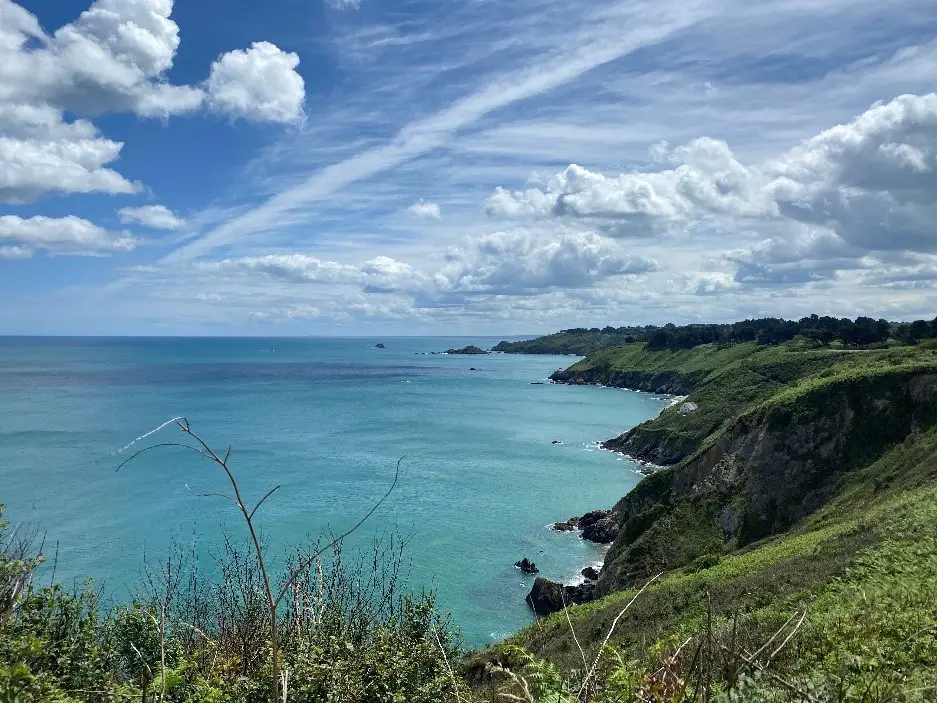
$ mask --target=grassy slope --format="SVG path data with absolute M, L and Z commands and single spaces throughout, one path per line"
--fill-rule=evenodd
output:
M 904 417 L 896 383 L 907 385 L 937 375 L 937 357 L 927 347 L 845 354 L 747 346 L 722 350 L 699 348 L 685 352 L 648 352 L 639 344 L 603 352 L 572 367 L 570 371 L 598 369 L 610 380 L 620 373 L 674 371 L 697 378 L 693 397 L 701 406 L 713 404 L 713 413 L 682 416 L 671 410 L 647 424 L 647 432 L 679 433 L 688 438 L 685 462 L 645 480 L 646 485 L 662 484 L 707 453 L 718 453 L 721 439 L 738 423 L 775 425 L 784 432 L 834 409 L 847 395 L 878 409 L 890 397 L 889 423 L 902 418 L 903 441 L 888 442 L 872 413 L 858 414 L 858 429 L 873 439 L 842 450 L 850 470 L 828 473 L 825 504 L 781 533 L 735 550 L 706 526 L 707 515 L 694 514 L 694 501 L 664 502 L 648 515 L 649 524 L 666 523 L 670 530 L 654 543 L 657 549 L 686 553 L 626 611 L 611 640 L 632 671 L 655 666 L 662 655 L 706 626 L 714 639 L 745 638 L 753 652 L 794 613 L 806 608 L 808 615 L 788 647 L 771 664 L 785 677 L 832 699 L 878 700 L 871 693 L 937 684 L 937 455 L 937 430 L 931 415 Z M 571 634 L 571 626 L 590 661 L 613 620 L 636 594 L 633 587 L 541 620 L 509 640 L 569 671 L 582 667 L 582 657 Z M 469 671 L 477 671 L 481 662 L 505 658 L 505 650 L 495 648 L 468 658 Z M 898 699 L 933 699 L 921 692 Z M 757 686 L 785 689 L 766 679 Z M 931 386 L 908 392 L 933 394 Z
M 807 378 L 822 383 L 825 375 L 847 370 L 860 370 L 875 366 L 887 368 L 918 359 L 931 357 L 933 353 L 930 349 L 916 348 L 854 352 L 827 350 L 803 350 L 793 346 L 760 347 L 754 344 L 743 344 L 721 349 L 709 345 L 681 351 L 648 351 L 642 343 L 602 351 L 573 365 L 557 378 L 571 382 L 630 387 L 651 391 L 687 394 L 700 407 L 697 412 L 683 415 L 677 406 L 667 409 L 658 417 L 635 428 L 609 446 L 653 463 L 674 464 L 692 454 L 727 421 Z
M 610 642 L 633 671 L 654 666 L 662 652 L 673 651 L 680 643 L 704 630 L 710 617 L 715 640 L 726 645 L 731 631 L 754 652 L 790 617 L 806 609 L 808 617 L 789 646 L 772 664 L 773 670 L 816 691 L 839 685 L 862 690 L 874 679 L 873 687 L 912 688 L 936 684 L 937 642 L 933 628 L 937 621 L 937 434 L 934 429 L 895 447 L 867 469 L 843 478 L 841 496 L 793 530 L 727 556 L 705 569 L 698 565 L 667 572 L 635 601 L 618 624 Z M 582 668 L 582 657 L 571 634 L 572 627 L 590 662 L 613 621 L 635 595 L 635 588 L 547 617 L 511 638 L 506 644 L 519 645 L 557 664 L 562 672 Z M 502 658 L 502 648 L 480 652 L 468 660 L 469 669 L 483 661 Z
M 514 342 L 503 341 L 493 347 L 493 351 L 528 354 L 572 354 L 583 356 L 592 354 L 600 350 L 621 345 L 624 339 L 624 335 L 596 332 L 574 333 L 561 332 L 533 339 Z

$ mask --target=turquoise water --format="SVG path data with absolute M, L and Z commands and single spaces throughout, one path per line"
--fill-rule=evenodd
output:
M 532 580 L 511 566 L 522 557 L 532 558 L 547 578 L 572 579 L 583 565 L 602 559 L 601 547 L 546 529 L 554 521 L 612 504 L 639 480 L 632 463 L 593 445 L 659 413 L 667 399 L 614 389 L 530 384 L 573 362 L 571 357 L 491 355 L 480 357 L 433 355 L 428 353 L 471 343 L 486 347 L 498 340 L 482 338 L 384 338 L 387 349 L 374 349 L 374 339 L 0 339 L 0 498 L 15 521 L 28 521 L 45 531 L 47 545 L 58 544 L 57 578 L 70 582 L 92 577 L 117 599 L 137 588 L 144 563 L 166 553 L 172 541 L 197 541 L 208 552 L 226 530 L 239 535 L 242 528 L 231 504 L 193 494 L 225 489 L 223 474 L 196 456 L 170 449 L 147 453 L 117 473 L 118 448 L 174 416 L 185 415 L 203 437 L 218 448 L 233 444 L 232 465 L 246 495 L 258 498 L 276 484 L 283 486 L 258 513 L 265 540 L 280 553 L 306 538 L 349 528 L 390 485 L 398 458 L 404 457 L 398 488 L 352 540 L 360 545 L 390 530 L 408 538 L 409 582 L 416 590 L 431 584 L 472 647 L 502 638 L 533 619 L 523 600 Z M 138 444 L 182 439 L 180 432 L 170 427 Z

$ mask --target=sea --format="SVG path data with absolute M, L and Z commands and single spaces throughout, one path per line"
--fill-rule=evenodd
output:
M 6 517 L 37 532 L 48 558 L 46 575 L 75 588 L 91 578 L 108 600 L 128 599 L 140 591 L 142 575 L 180 545 L 196 553 L 215 555 L 225 535 L 244 536 L 236 508 L 219 494 L 230 493 L 223 471 L 187 449 L 155 445 L 186 440 L 174 423 L 147 434 L 173 418 L 186 417 L 195 431 L 218 452 L 231 447 L 230 465 L 249 504 L 279 485 L 255 515 L 268 553 L 285 555 L 300 545 L 350 529 L 391 486 L 399 460 L 399 480 L 387 499 L 348 540 L 345 551 L 368 550 L 375 540 L 405 540 L 405 585 L 415 593 L 431 588 L 470 648 L 498 641 L 534 620 L 523 599 L 534 581 L 512 565 L 529 557 L 547 578 L 573 583 L 584 566 L 602 561 L 603 547 L 548 528 L 555 521 L 612 505 L 641 479 L 636 464 L 595 444 L 659 414 L 671 398 L 619 389 L 549 384 L 550 373 L 577 360 L 570 356 L 512 355 L 458 356 L 438 353 L 471 344 L 489 349 L 499 338 L 0 338 L 0 502 L 7 505 Z

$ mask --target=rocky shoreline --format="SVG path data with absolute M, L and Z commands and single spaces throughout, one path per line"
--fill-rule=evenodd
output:
M 602 574 L 602 569 L 587 565 L 581 572 L 583 583 L 563 584 L 538 575 L 525 599 L 536 616 L 544 616 L 561 610 L 569 605 L 586 603 L 598 597 L 598 582 Z M 600 448 L 626 457 L 639 466 L 638 470 L 642 475 L 647 476 L 683 458 L 670 451 L 664 444 L 636 445 L 633 440 L 636 428 L 632 428 L 618 437 L 597 443 Z M 621 529 L 621 516 L 611 510 L 600 509 L 553 523 L 550 529 L 560 532 L 581 531 L 580 538 L 599 544 L 612 544 Z M 640 387 L 624 385 L 616 387 L 655 393 L 677 395 L 670 404 L 676 404 L 686 397 L 675 394 L 674 390 L 684 390 L 682 386 L 663 386 L 647 383 Z M 551 383 L 578 385 L 606 385 L 577 376 L 569 376 L 561 369 L 550 376 Z
M 580 604 L 593 600 L 597 594 L 596 587 L 602 571 L 591 564 L 581 569 L 580 574 L 583 579 L 582 583 L 564 584 L 539 576 L 535 580 L 532 588 L 525 600 L 537 616 L 543 616 L 561 610 L 571 604 Z M 591 511 L 581 516 L 575 516 L 555 523 L 549 528 L 558 532 L 581 532 L 580 538 L 597 544 L 608 545 L 617 537 L 620 526 L 618 515 L 611 510 L 600 509 Z M 514 566 L 523 569 L 521 561 Z M 524 573 L 537 573 L 531 570 Z

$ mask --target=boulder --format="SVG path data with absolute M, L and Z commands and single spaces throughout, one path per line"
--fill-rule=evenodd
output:
M 565 521 L 560 521 L 553 524 L 552 529 L 556 531 L 561 531 L 565 532 L 572 531 L 579 529 L 579 517 L 572 517 Z
M 581 570 L 581 575 L 586 579 L 590 581 L 596 581 L 599 577 L 599 571 L 595 567 L 591 566 L 587 566 Z
M 589 602 L 595 598 L 595 584 L 587 583 L 576 586 L 568 586 L 539 577 L 535 581 L 530 592 L 526 597 L 526 601 L 536 615 L 547 615 L 551 613 L 558 612 L 568 605 Z
M 558 444 L 562 444 L 562 441 L 560 440 L 554 440 L 550 443 L 556 445 Z
M 452 355 L 482 355 L 490 353 L 474 345 L 470 345 L 460 349 L 450 348 L 444 353 Z
M 583 528 L 582 538 L 594 542 L 601 544 L 607 544 L 613 542 L 617 536 L 619 531 L 619 523 L 614 515 L 610 515 L 589 524 Z
M 382 349 L 386 348 L 384 344 L 379 342 L 375 346 L 375 348 Z
M 580 518 L 579 519 L 579 528 L 584 530 L 587 527 L 594 524 L 603 519 L 608 518 L 611 514 L 611 510 L 595 510 L 587 513 Z
M 526 574 L 534 574 L 539 573 L 539 569 L 537 568 L 535 564 L 525 557 L 521 561 L 515 562 L 514 566 L 519 569 Z

